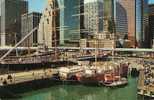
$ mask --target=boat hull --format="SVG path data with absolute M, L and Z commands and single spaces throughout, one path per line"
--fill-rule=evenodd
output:
M 99 87 L 100 83 L 99 85 L 100 81 L 104 81 L 104 74 L 97 74 L 89 77 L 84 76 L 80 78 L 82 79 L 79 81 L 83 84 L 90 85 L 98 85 Z

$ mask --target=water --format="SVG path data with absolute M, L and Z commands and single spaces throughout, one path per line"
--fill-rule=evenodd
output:
M 61 85 L 51 86 L 50 88 L 42 89 L 36 91 L 32 91 L 27 93 L 21 94 L 21 97 L 19 98 L 13 99 L 13 98 L 10 100 L 137 100 L 137 90 L 136 86 L 137 82 L 136 79 L 131 79 L 133 78 L 129 79 L 129 83 L 128 85 L 124 87 L 111 89 L 112 88 L 102 87 L 89 86 L 77 85 L 65 85 L 67 84 Z

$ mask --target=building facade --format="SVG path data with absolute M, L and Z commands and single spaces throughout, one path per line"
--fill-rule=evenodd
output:
M 44 45 L 50 47 L 54 47 L 58 45 L 59 45 L 59 30 L 56 29 L 59 28 L 59 10 L 56 8 L 58 8 L 58 4 L 57 0 L 48 0 L 48 2 L 47 6 L 44 11 L 41 17 L 39 25 L 38 34 L 38 44 Z
M 1 37 L 0 35 L 1 41 L 1 46 L 13 46 L 16 42 L 20 40 L 21 36 L 21 15 L 27 13 L 28 11 L 28 2 L 24 0 L 0 0 L 0 16 L 1 16 L 0 18 L 1 22 L 0 20 L 1 27 L 0 31 Z
M 101 32 L 103 31 L 103 1 L 98 0 L 96 1 L 94 0 L 90 2 L 87 2 L 90 0 L 85 0 L 84 5 L 84 17 L 85 15 L 84 19 L 85 19 L 84 21 L 85 31 L 86 29 L 88 33 L 92 33 Z
M 117 0 L 116 3 L 116 31 L 118 35 L 119 33 L 119 38 L 123 40 L 125 39 L 129 39 L 127 40 L 131 41 L 131 47 L 135 47 L 135 42 L 136 34 L 135 36 L 136 30 L 136 16 L 135 18 L 136 14 L 136 9 L 135 11 L 136 7 L 135 9 L 136 5 L 135 0 Z
M 116 0 L 116 10 L 115 14 L 116 18 L 116 33 L 123 34 L 123 36 L 119 36 L 125 39 L 127 37 L 130 42 L 131 40 L 131 47 L 138 47 L 140 48 L 145 47 L 149 47 L 150 42 L 149 40 L 148 23 L 149 23 L 148 18 L 148 0 Z
M 103 31 L 109 31 L 109 33 L 115 33 L 115 0 L 103 0 L 103 21 L 105 20 L 108 22 L 103 22 L 103 27 Z
M 150 42 L 152 48 L 153 47 L 154 47 L 154 8 L 154 4 L 150 4 L 149 7 L 149 32 L 151 39 L 150 37 L 151 43 Z M 152 46 L 152 45 L 153 45 L 153 46 Z
M 80 8 L 84 8 L 81 6 L 83 2 L 83 0 L 58 0 L 58 2 L 60 10 L 60 29 L 59 27 L 60 33 L 60 45 L 65 45 L 74 46 L 78 44 L 79 44 L 80 34 L 81 33 L 80 29 L 82 28 L 81 25 L 81 21 L 79 21 L 84 19 L 81 19 L 81 14 L 80 16 L 81 11 L 82 11 L 84 10 Z
M 21 36 L 22 38 L 26 36 L 30 31 L 36 27 L 38 27 L 40 20 L 42 14 L 37 12 L 31 12 L 33 13 L 23 14 L 21 17 Z M 38 30 L 34 31 L 36 32 L 32 32 L 34 33 L 26 40 L 24 42 L 22 45 L 22 46 L 27 47 L 29 47 L 36 46 L 38 42 L 37 38 L 38 34 Z
M 148 29 L 149 21 L 148 17 L 149 19 L 148 10 L 149 12 L 148 5 L 148 1 L 150 0 L 136 0 L 136 46 L 140 48 L 147 48 L 151 47 L 148 45 L 150 44 L 149 39 L 149 34 Z

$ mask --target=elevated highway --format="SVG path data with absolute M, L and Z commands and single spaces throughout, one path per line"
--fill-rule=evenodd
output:
M 93 50 L 108 51 L 121 51 L 128 52 L 126 51 L 139 52 L 154 52 L 154 47 L 153 49 L 149 49 L 135 48 L 87 48 L 73 47 L 53 47 L 48 49 L 52 50 L 56 50 L 54 49 L 61 50 Z M 10 47 L 0 47 L 0 51 L 6 51 L 14 48 L 14 50 L 20 50 L 18 51 L 22 50 L 20 51 L 24 50 L 28 50 L 28 49 L 32 50 L 36 50 L 39 48 L 37 47 L 16 47 L 18 48 Z
M 108 51 L 125 51 L 128 52 L 126 51 L 139 52 L 154 52 L 154 48 L 152 49 L 148 49 L 134 48 L 87 48 L 73 47 L 58 47 L 54 48 L 49 48 L 52 49 L 66 50 L 95 50 Z

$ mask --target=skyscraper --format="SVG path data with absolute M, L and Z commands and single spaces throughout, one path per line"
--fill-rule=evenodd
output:
M 115 0 L 103 0 L 103 19 L 108 21 L 107 22 L 108 24 L 110 25 L 106 25 L 106 22 L 104 22 L 103 23 L 103 30 L 106 31 L 108 31 L 104 29 L 109 29 L 107 30 L 111 33 L 114 33 L 115 29 Z M 108 26 L 107 28 L 105 27 Z
M 63 45 L 67 45 L 67 44 L 71 46 L 71 44 L 78 44 L 80 37 L 80 27 L 81 29 L 80 25 L 81 27 L 80 19 L 82 20 L 80 15 L 80 11 L 83 11 L 79 8 L 81 8 L 81 3 L 82 5 L 83 0 L 58 0 L 59 7 L 60 11 L 60 29 L 59 27 L 60 31 L 60 44 Z
M 57 0 L 48 0 L 48 3 L 41 17 L 39 25 L 38 36 L 38 43 L 41 44 L 45 45 L 49 47 L 54 47 L 58 45 L 59 43 L 59 30 L 56 29 L 59 27 L 59 11 L 58 4 Z
M 84 24 L 85 28 L 88 32 L 89 33 L 95 33 L 96 31 L 101 32 L 103 31 L 103 0 L 102 1 L 100 0 L 94 0 L 89 2 L 89 0 L 85 0 L 84 7 L 84 17 L 85 15 L 84 20 Z
M 103 0 L 103 9 L 104 13 L 103 11 L 105 17 L 106 17 L 110 18 L 114 16 L 114 0 Z
M 1 37 L 0 35 L 1 41 L 1 46 L 12 45 L 16 44 L 15 43 L 15 41 L 19 41 L 21 37 L 21 15 L 28 12 L 28 2 L 24 0 L 0 0 L 0 14 L 1 18 L 0 16 L 1 24 L 0 22 L 1 26 L 0 24 L 1 28 L 0 31 Z
M 149 22 L 148 17 L 149 19 L 148 13 L 149 15 L 148 10 L 148 1 L 150 0 L 136 0 L 136 43 L 137 47 L 144 48 L 150 47 L 149 44 L 149 37 L 148 26 Z
M 22 38 L 27 35 L 30 31 L 39 25 L 40 19 L 42 14 L 37 12 L 33 12 L 31 13 L 23 14 L 21 17 L 21 36 Z M 31 46 L 29 47 L 33 46 L 37 46 L 36 45 L 38 42 L 37 38 L 38 34 L 38 30 L 35 30 L 35 32 L 33 32 L 33 34 L 25 41 L 24 42 L 22 45 L 23 46 L 27 46 L 25 47 Z
M 116 0 L 116 29 L 117 33 L 126 34 L 128 35 L 128 38 L 131 42 L 131 47 L 149 47 L 149 40 L 148 23 L 148 0 Z
M 131 47 L 135 47 L 135 41 L 136 25 L 134 24 L 136 24 L 135 20 L 136 22 L 135 11 L 136 13 L 135 8 L 136 7 L 135 4 L 136 4 L 135 1 L 136 0 L 117 0 L 116 3 L 116 31 L 118 35 L 119 33 L 119 38 L 124 40 L 126 37 L 127 35 L 128 37 L 128 38 L 131 42 Z
M 151 38 L 150 37 L 151 43 L 150 43 L 152 47 L 152 43 L 154 48 L 154 4 L 150 4 L 149 7 L 149 33 L 151 34 L 149 34 Z

